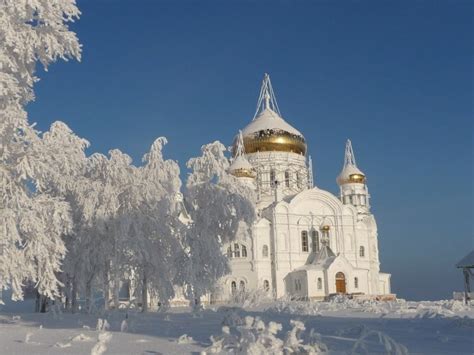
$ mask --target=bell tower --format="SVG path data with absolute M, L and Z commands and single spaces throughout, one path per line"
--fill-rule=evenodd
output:
M 366 183 L 366 176 L 357 166 L 355 156 L 353 150 L 351 141 L 348 139 L 346 143 L 343 169 L 337 178 L 337 182 L 340 188 L 340 199 L 343 204 L 349 204 L 354 206 L 360 214 L 367 214 L 370 210 L 370 206 L 369 199 L 370 197 Z

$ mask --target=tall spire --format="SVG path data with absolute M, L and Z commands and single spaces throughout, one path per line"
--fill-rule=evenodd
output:
M 345 151 L 344 168 L 348 166 L 352 166 L 357 167 L 356 161 L 352 146 L 351 141 L 349 138 L 346 143 Z
M 281 118 L 281 115 L 276 99 L 272 86 L 269 74 L 265 73 L 263 79 L 256 110 L 253 120 L 263 111 L 267 109 L 271 110 L 277 113 Z
M 245 154 L 245 149 L 243 139 L 243 135 L 241 130 L 239 130 L 239 133 L 237 137 L 235 149 L 235 158 L 242 156 Z

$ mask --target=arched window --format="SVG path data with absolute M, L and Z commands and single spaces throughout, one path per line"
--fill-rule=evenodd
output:
M 270 182 L 271 186 L 275 186 L 276 184 L 276 176 L 275 171 L 276 170 L 272 169 L 270 171 Z
M 240 251 L 239 244 L 235 243 L 234 246 L 234 257 L 236 258 L 240 258 Z
M 231 283 L 231 294 L 234 295 L 236 294 L 237 288 L 236 283 L 237 282 L 233 281 Z
M 355 277 L 354 280 L 354 288 L 357 289 L 358 289 L 359 285 L 359 282 L 358 277 Z
M 264 280 L 263 285 L 264 290 L 267 292 L 269 291 L 270 287 L 269 281 L 268 280 Z
M 298 172 L 296 172 L 297 187 L 300 188 L 302 187 L 301 174 Z
M 264 245 L 262 249 L 262 257 L 267 258 L 268 256 L 268 246 L 266 245 Z
M 244 292 L 245 290 L 245 281 L 241 280 L 239 284 L 239 290 L 240 292 Z
M 311 232 L 312 252 L 318 252 L 319 250 L 319 233 L 315 230 L 313 229 Z
M 242 258 L 246 258 L 247 256 L 247 250 L 245 245 L 242 245 Z
M 304 252 L 308 252 L 308 233 L 307 231 L 303 231 L 302 230 L 301 235 L 302 251 Z
M 290 187 L 290 173 L 289 171 L 285 171 L 285 185 L 286 187 Z
M 230 245 L 227 249 L 227 256 L 228 258 L 232 258 L 233 254 L 232 256 L 232 250 Z
M 323 279 L 319 278 L 317 280 L 317 288 L 318 290 L 322 290 L 322 280 Z
M 359 252 L 359 256 L 361 257 L 365 257 L 365 250 L 364 246 L 360 246 Z

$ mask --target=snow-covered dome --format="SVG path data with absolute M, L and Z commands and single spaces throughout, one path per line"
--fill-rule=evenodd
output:
M 279 111 L 268 74 L 265 74 L 257 107 L 257 112 L 252 122 L 245 127 L 242 132 L 245 149 L 246 154 L 252 153 L 270 151 L 276 151 L 291 152 L 306 155 L 306 143 L 302 134 L 283 119 Z
M 348 183 L 365 183 L 366 179 L 365 174 L 359 169 L 356 166 L 350 165 L 346 166 L 345 166 L 339 175 L 336 180 L 339 185 L 345 184 Z
M 228 170 L 231 174 L 237 177 L 246 177 L 253 178 L 256 176 L 252 166 L 248 161 L 243 155 L 238 155 L 233 161 Z
M 303 137 L 301 133 L 289 124 L 281 117 L 274 111 L 270 108 L 265 108 L 255 119 L 242 130 L 244 136 L 253 134 L 257 133 L 261 131 L 270 130 L 279 130 L 284 131 L 296 136 Z
M 251 178 L 255 178 L 256 175 L 252 166 L 249 161 L 245 157 L 245 150 L 243 140 L 243 134 L 240 130 L 234 145 L 234 158 L 231 164 L 228 169 L 229 173 L 237 177 Z
M 347 140 L 346 146 L 345 155 L 344 165 L 342 170 L 336 180 L 339 185 L 350 183 L 356 183 L 365 184 L 366 180 L 365 174 L 358 168 L 355 160 L 355 156 L 353 152 L 351 141 Z

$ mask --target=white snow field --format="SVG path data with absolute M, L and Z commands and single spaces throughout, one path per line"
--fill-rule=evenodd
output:
M 120 311 L 91 315 L 50 312 L 45 314 L 0 312 L 0 354 L 184 354 L 205 352 L 240 354 L 283 353 L 284 349 L 288 353 L 366 354 L 474 354 L 474 305 L 464 305 L 461 301 L 411 302 L 400 300 L 392 302 L 356 301 L 341 298 L 328 302 L 293 302 L 279 301 L 257 306 L 208 308 L 196 316 L 188 309 L 171 309 L 167 312 L 159 313 L 150 312 L 145 314 L 132 311 Z

